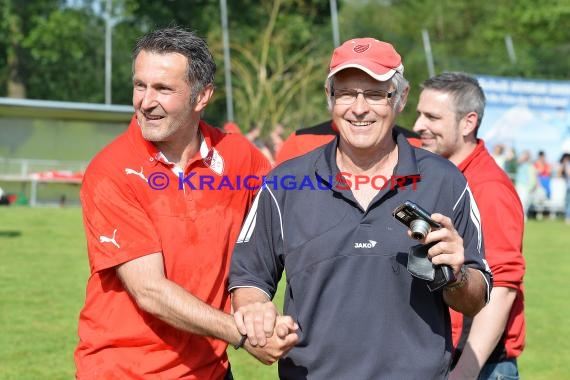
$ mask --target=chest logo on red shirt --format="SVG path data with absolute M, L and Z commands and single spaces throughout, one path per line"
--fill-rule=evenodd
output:
M 133 169 L 129 168 L 125 168 L 124 170 L 126 175 L 128 175 L 130 174 L 138 176 L 146 182 L 148 182 L 147 178 L 146 178 L 143 173 L 143 169 L 141 166 L 140 172 L 138 172 Z
M 111 243 L 117 247 L 118 248 L 120 248 L 120 246 L 115 239 L 117 230 L 116 228 L 113 233 L 113 234 L 112 238 L 102 235 L 99 238 L 100 242 L 103 243 Z
M 209 150 L 207 155 L 203 158 L 203 162 L 213 171 L 218 175 L 222 175 L 224 171 L 224 162 L 223 158 L 218 151 L 214 148 Z

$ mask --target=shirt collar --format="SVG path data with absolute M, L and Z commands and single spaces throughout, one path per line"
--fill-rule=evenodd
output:
M 135 151 L 153 166 L 160 162 L 167 165 L 172 165 L 155 145 L 151 142 L 143 139 L 142 132 L 137 120 L 136 115 L 133 115 L 127 132 L 131 141 L 135 147 Z M 201 159 L 205 165 L 209 167 L 216 173 L 223 172 L 223 160 L 217 151 L 213 146 L 212 142 L 212 138 L 208 124 L 201 119 L 199 123 L 200 145 L 198 153 L 191 161 Z
M 478 139 L 477 144 L 475 148 L 458 166 L 459 170 L 463 173 L 469 165 L 476 160 L 476 159 L 482 152 L 486 150 L 486 148 L 483 140 L 482 139 Z

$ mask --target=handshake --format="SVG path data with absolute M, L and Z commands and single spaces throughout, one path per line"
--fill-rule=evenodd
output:
M 297 344 L 299 338 L 297 334 L 299 326 L 290 316 L 281 316 L 274 304 L 270 301 L 256 302 L 245 305 L 238 308 L 233 315 L 235 323 L 242 336 L 247 336 L 243 343 L 243 348 L 260 361 L 267 365 L 272 364 L 285 355 Z

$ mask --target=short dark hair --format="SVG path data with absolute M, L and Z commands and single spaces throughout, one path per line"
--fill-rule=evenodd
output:
M 430 89 L 450 93 L 453 95 L 457 121 L 469 113 L 474 111 L 478 116 L 478 120 L 474 135 L 477 135 L 477 131 L 483 118 L 485 105 L 485 95 L 477 79 L 465 73 L 459 72 L 446 72 L 428 79 L 421 84 L 421 89 Z
M 192 89 L 192 94 L 191 103 L 195 101 L 200 91 L 210 85 L 214 85 L 216 66 L 215 62 L 205 40 L 199 37 L 193 32 L 189 31 L 177 26 L 169 27 L 155 30 L 145 35 L 138 40 L 132 51 L 133 73 L 134 75 L 134 62 L 141 51 L 146 51 L 159 54 L 178 53 L 186 57 L 188 64 L 187 69 L 188 81 Z

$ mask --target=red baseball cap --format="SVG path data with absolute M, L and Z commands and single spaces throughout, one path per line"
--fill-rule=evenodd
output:
M 400 56 L 391 44 L 372 38 L 355 38 L 347 41 L 334 50 L 330 64 L 330 68 L 328 78 L 330 78 L 338 72 L 347 68 L 356 68 L 362 70 L 375 79 L 379 81 L 384 81 L 388 80 L 397 72 L 403 73 L 404 69 Z

